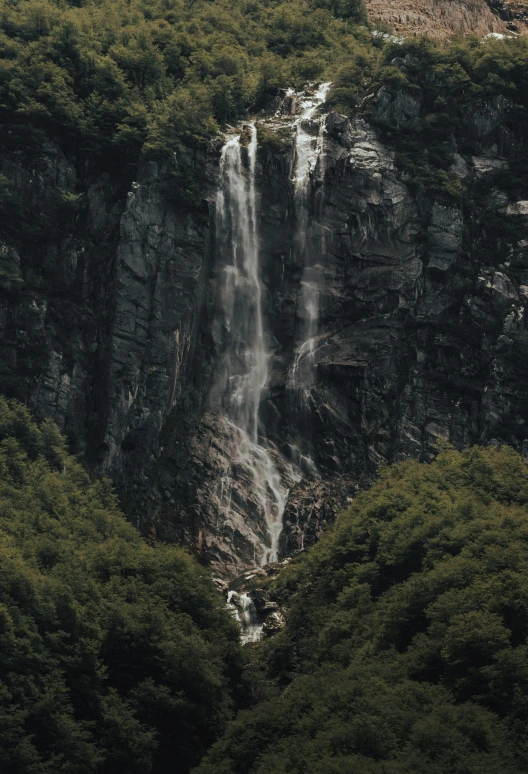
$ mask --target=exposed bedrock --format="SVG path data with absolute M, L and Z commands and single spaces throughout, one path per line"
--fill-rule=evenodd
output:
M 464 148 L 456 148 L 453 172 L 463 178 L 472 193 L 461 206 L 433 200 L 409 186 L 371 124 L 330 113 L 325 119 L 322 150 L 311 174 L 307 233 L 311 247 L 311 273 L 306 277 L 306 247 L 300 250 L 294 180 L 296 143 L 283 132 L 280 140 L 260 144 L 255 166 L 264 329 L 268 354 L 268 378 L 260 409 L 260 432 L 269 457 L 291 491 L 284 515 L 279 558 L 307 547 L 373 476 L 380 462 L 415 457 L 429 459 L 439 440 L 457 444 L 508 442 L 527 452 L 528 434 L 526 305 L 528 300 L 528 194 L 514 202 L 497 186 L 498 175 L 527 154 L 519 135 L 504 121 L 510 105 L 497 98 L 468 115 Z M 0 254 L 3 269 L 0 314 L 3 359 L 2 390 L 27 400 L 40 416 L 53 416 L 96 467 L 112 476 L 131 519 L 145 531 L 187 543 L 222 575 L 235 576 L 255 563 L 255 548 L 239 515 L 246 512 L 251 484 L 244 469 L 233 469 L 233 428 L 225 419 L 217 383 L 227 336 L 221 313 L 227 258 L 217 247 L 216 216 L 220 144 L 207 157 L 189 162 L 204 170 L 202 206 L 184 210 L 171 192 L 180 159 L 142 163 L 123 191 L 112 179 L 84 176 L 85 213 L 67 231 L 31 250 L 11 235 L 4 236 Z M 61 151 L 50 144 L 36 160 L 0 161 L 0 172 L 16 180 L 29 201 L 48 196 L 49 191 L 78 192 L 79 173 Z M 292 374 L 305 328 L 302 283 L 317 281 L 317 323 L 310 347 L 314 377 L 298 391 Z M 399 123 L 421 114 L 419 98 L 380 92 L 372 108 L 379 119 Z M 291 95 L 283 115 L 267 122 L 268 129 L 294 127 L 298 112 Z M 221 486 L 229 468 L 231 497 L 240 508 L 226 512 Z

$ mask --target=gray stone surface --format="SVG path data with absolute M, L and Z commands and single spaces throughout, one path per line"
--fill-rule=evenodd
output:
M 292 181 L 293 145 L 285 140 L 280 150 L 261 149 L 258 161 L 265 319 L 270 355 L 270 384 L 262 409 L 262 423 L 280 465 L 295 445 L 312 458 L 317 474 L 307 465 L 304 479 L 292 486 L 281 547 L 283 557 L 309 545 L 374 475 L 379 462 L 431 457 L 439 440 L 457 445 L 508 441 L 520 450 L 528 448 L 526 376 L 519 354 L 525 344 L 528 273 L 525 200 L 512 201 L 493 184 L 493 175 L 519 154 L 522 141 L 504 126 L 508 103 L 499 99 L 483 103 L 467 120 L 473 136 L 472 156 L 458 148 L 454 170 L 470 185 L 489 180 L 489 189 L 470 209 L 431 200 L 404 179 L 372 126 L 332 113 L 327 118 L 323 157 L 313 175 L 313 205 L 322 236 L 319 262 L 323 269 L 320 328 L 316 343 L 316 377 L 308 405 L 299 410 L 288 390 L 302 265 L 297 255 Z M 123 189 L 112 176 L 89 175 L 83 180 L 87 215 L 69 231 L 26 253 L 4 236 L 0 249 L 1 265 L 7 267 L 0 279 L 0 337 L 3 390 L 25 400 L 40 416 L 52 416 L 96 469 L 112 476 L 130 518 L 146 532 L 154 530 L 160 538 L 182 540 L 221 573 L 235 575 L 252 563 L 251 548 L 242 531 L 221 521 L 215 498 L 229 452 L 229 432 L 218 416 L 218 399 L 212 387 L 223 336 L 215 321 L 222 259 L 214 254 L 214 202 L 219 144 L 196 167 L 205 171 L 202 206 L 189 210 L 170 196 L 170 179 L 181 159 L 142 163 Z M 56 189 L 72 193 L 80 186 L 73 163 L 50 143 L 36 160 L 0 159 L 0 168 L 33 203 Z M 420 114 L 420 99 L 381 91 L 373 105 L 379 116 L 398 123 Z M 32 281 L 42 261 L 49 267 L 41 283 Z M 513 223 L 498 237 L 488 224 Z

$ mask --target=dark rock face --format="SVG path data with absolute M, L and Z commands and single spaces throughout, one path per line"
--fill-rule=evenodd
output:
M 75 440 L 77 449 L 85 450 L 92 437 L 97 400 L 94 374 L 104 368 L 104 338 L 111 312 L 114 259 L 122 204 L 120 191 L 103 176 L 87 185 L 86 195 L 89 203 L 82 215 L 68 205 L 77 198 L 77 174 L 73 163 L 54 143 L 45 143 L 40 152 L 29 155 L 16 152 L 0 157 L 0 171 L 11 183 L 11 188 L 18 195 L 17 210 L 21 215 L 17 222 L 7 218 L 2 223 L 2 262 L 0 268 L 1 302 L 1 390 L 26 402 L 40 416 L 52 417 Z
M 357 490 L 353 478 L 336 476 L 332 478 L 314 479 L 305 478 L 291 488 L 283 519 L 284 528 L 281 534 L 280 549 L 280 557 L 290 557 L 316 542 L 339 513 L 349 507 Z
M 140 165 L 137 178 L 128 194 L 126 207 L 121 217 L 113 293 L 115 304 L 108 334 L 106 385 L 107 414 L 101 428 L 101 468 L 112 476 L 130 508 L 141 497 L 150 496 L 147 484 L 150 469 L 162 443 L 162 433 L 173 409 L 177 406 L 180 412 L 191 412 L 202 397 L 189 388 L 196 352 L 210 272 L 211 249 L 208 208 L 189 212 L 173 204 L 168 187 L 171 171 L 169 163 L 149 162 Z M 140 526 L 146 526 L 149 515 L 141 513 Z
M 182 390 L 189 384 L 210 272 L 209 204 L 187 210 L 173 200 L 172 181 L 179 159 L 156 162 L 141 161 L 134 175 L 119 181 L 104 174 L 77 173 L 74 164 L 51 142 L 30 158 L 15 153 L 0 159 L 0 170 L 22 194 L 27 208 L 37 222 L 59 197 L 67 197 L 81 188 L 85 205 L 81 214 L 69 220 L 61 210 L 61 228 L 45 222 L 46 238 L 42 243 L 6 228 L 0 250 L 1 390 L 28 403 L 40 417 L 52 417 L 98 470 L 111 475 L 134 521 L 148 529 L 150 516 L 142 498 L 146 497 L 150 469 L 162 443 L 161 433 L 174 406 L 191 411 L 204 397 L 191 389 L 182 396 Z M 216 189 L 217 149 L 211 148 L 210 164 L 194 160 L 204 177 L 204 197 Z
M 472 193 L 461 206 L 432 200 L 409 186 L 371 125 L 332 114 L 327 117 L 323 151 L 312 177 L 310 223 L 317 222 L 323 276 L 313 384 L 302 408 L 287 387 L 295 343 L 302 265 L 296 245 L 296 219 L 292 178 L 294 143 L 261 147 L 258 160 L 262 276 L 270 377 L 261 412 L 262 427 L 280 467 L 293 459 L 295 449 L 308 452 L 316 468 L 303 469 L 304 479 L 292 486 L 284 517 L 281 557 L 307 547 L 373 476 L 380 461 L 432 456 L 438 440 L 458 445 L 508 442 L 528 452 L 527 355 L 526 307 L 528 300 L 528 196 L 513 202 L 495 182 L 526 150 L 518 136 L 504 125 L 507 102 L 499 99 L 483 104 L 467 119 L 471 143 L 456 153 L 453 173 L 463 178 Z M 183 209 L 170 195 L 171 172 L 178 161 L 142 162 L 125 192 L 109 178 L 88 179 L 85 191 L 87 205 L 83 218 L 72 216 L 68 230 L 27 251 L 7 232 L 0 247 L 2 389 L 27 401 L 40 416 L 52 416 L 99 469 L 112 476 L 132 521 L 162 538 L 183 540 L 223 575 L 237 575 L 252 564 L 251 547 L 242 529 L 221 519 L 215 498 L 230 442 L 217 413 L 213 386 L 223 340 L 215 326 L 222 258 L 215 252 L 214 203 L 219 147 L 198 162 L 205 170 L 203 208 Z M 44 199 L 53 191 L 76 194 L 78 173 L 59 149 L 49 145 L 36 160 L 1 160 L 0 172 L 14 180 L 29 202 Z M 420 100 L 381 92 L 374 107 L 381 119 L 402 122 L 420 113 Z

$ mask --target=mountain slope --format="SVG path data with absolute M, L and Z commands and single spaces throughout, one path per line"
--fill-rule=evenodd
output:
M 64 440 L 50 420 L 38 427 L 23 406 L 0 399 L 0 722 L 0 769 L 7 774 L 75 774 L 188 772 L 226 724 L 239 691 L 241 663 L 237 628 L 206 572 L 179 547 L 145 543 L 120 512 L 108 480 L 91 480 L 77 461 L 66 453 Z
M 528 628 L 528 470 L 522 459 L 510 449 L 472 449 L 462 453 L 446 448 L 431 465 L 408 462 L 384 470 L 376 484 L 360 496 L 326 536 L 301 559 L 281 572 L 274 590 L 287 615 L 287 627 L 256 654 L 262 673 L 259 690 L 266 696 L 251 711 L 241 712 L 195 774 L 415 774 L 497 774 L 521 774 L 527 767 L 526 709 Z

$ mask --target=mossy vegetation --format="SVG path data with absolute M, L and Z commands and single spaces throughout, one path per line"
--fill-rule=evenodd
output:
M 79 172 L 78 190 L 70 191 L 73 196 L 83 193 L 85 170 L 100 166 L 130 179 L 141 152 L 155 156 L 204 147 L 226 122 L 233 122 L 268 105 L 278 89 L 322 79 L 335 81 L 329 103 L 341 111 L 371 115 L 371 99 L 382 85 L 392 93 L 407 93 L 421 99 L 421 114 L 405 121 L 377 120 L 384 139 L 397 150 L 397 160 L 410 182 L 436 196 L 458 201 L 464 194 L 465 183 L 451 172 L 454 144 L 472 143 L 467 133 L 467 112 L 479 102 L 497 94 L 511 101 L 515 126 L 525 123 L 528 45 L 525 40 L 465 40 L 445 45 L 421 39 L 395 43 L 389 37 L 370 33 L 362 0 L 234 0 L 195 0 L 7 0 L 0 16 L 0 47 L 3 55 L 0 73 L 0 150 L 40 153 L 45 137 L 57 140 Z M 26 202 L 18 202 L 7 181 L 0 189 L 0 212 L 14 236 L 28 235 L 39 241 L 41 228 L 56 223 L 68 228 L 68 212 L 42 219 Z M 181 200 L 200 201 L 185 178 L 198 178 L 192 157 L 182 174 Z
M 293 140 L 293 133 L 291 129 L 287 128 L 283 128 L 273 129 L 262 124 L 257 124 L 257 136 L 259 147 L 272 152 L 277 153 L 288 151 L 291 147 Z

